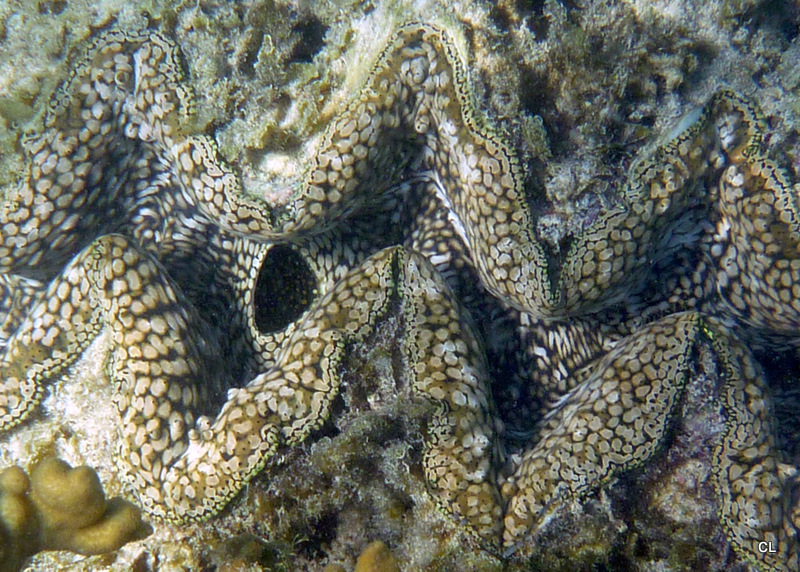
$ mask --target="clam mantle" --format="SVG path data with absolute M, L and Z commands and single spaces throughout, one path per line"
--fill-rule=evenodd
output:
M 711 347 L 720 366 L 725 427 L 714 452 L 714 477 L 722 525 L 738 554 L 766 568 L 798 569 L 797 507 L 792 506 L 795 471 L 777 449 L 764 373 L 749 351 L 772 344 L 796 349 L 800 322 L 800 238 L 796 187 L 761 151 L 765 125 L 754 106 L 731 92 L 717 94 L 690 124 L 631 170 L 629 185 L 558 255 L 537 237 L 516 155 L 474 104 L 465 58 L 445 30 L 426 24 L 406 24 L 391 37 L 359 93 L 332 121 L 300 184 L 282 204 L 270 204 L 242 190 L 236 174 L 221 161 L 210 138 L 186 131 L 194 103 L 183 81 L 177 47 L 155 30 L 105 32 L 93 41 L 49 106 L 44 131 L 26 141 L 27 173 L 8 193 L 0 211 L 0 431 L 11 431 L 33 412 L 45 392 L 104 329 L 111 333 L 108 368 L 119 416 L 115 463 L 129 490 L 150 515 L 176 523 L 213 517 L 283 448 L 300 443 L 326 422 L 340 388 L 346 348 L 370 338 L 387 314 L 400 316 L 399 346 L 414 395 L 431 404 L 422 464 L 433 498 L 491 548 L 511 551 L 562 504 L 598 489 L 656 455 L 677 415 L 698 347 Z M 484 347 L 486 307 L 500 308 L 519 325 L 511 351 L 540 418 L 518 455 L 511 455 L 491 386 L 497 383 Z M 760 552 L 761 542 L 772 542 L 778 553 Z

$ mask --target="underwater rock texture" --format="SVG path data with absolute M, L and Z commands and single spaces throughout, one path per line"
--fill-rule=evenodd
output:
M 759 102 L 771 119 L 765 151 L 797 175 L 797 67 L 797 13 L 780 3 L 720 3 L 688 8 L 680 3 L 457 3 L 405 6 L 400 3 L 316 3 L 314 8 L 274 2 L 182 5 L 94 3 L 90 11 L 79 2 L 40 2 L 36 6 L 2 5 L 2 62 L 13 62 L 0 89 L 6 184 L 12 187 L 25 168 L 15 145 L 21 132 L 42 133 L 41 117 L 57 79 L 67 76 L 63 55 L 99 26 L 140 26 L 144 17 L 181 47 L 189 72 L 186 80 L 196 94 L 196 113 L 174 128 L 181 133 L 213 132 L 221 153 L 239 172 L 246 192 L 275 202 L 305 181 L 304 158 L 320 147 L 325 130 L 363 85 L 382 45 L 407 19 L 431 22 L 452 30 L 454 41 L 469 63 L 474 100 L 496 122 L 519 157 L 541 244 L 547 244 L 554 259 L 565 249 L 564 237 L 578 236 L 603 213 L 618 207 L 632 156 L 647 157 L 655 141 L 663 143 L 678 119 L 723 87 L 732 87 Z M 437 510 L 436 493 L 449 485 L 426 486 L 425 457 L 432 448 L 428 424 L 435 411 L 413 391 L 409 375 L 400 365 L 402 324 L 391 329 L 392 313 L 387 324 L 354 341 L 326 424 L 312 422 L 311 436 L 295 447 L 276 450 L 270 466 L 220 515 L 207 524 L 156 525 L 155 541 L 127 546 L 116 558 L 117 566 L 199 568 L 211 564 L 293 569 L 336 562 L 352 569 L 359 553 L 374 539 L 384 540 L 404 569 L 499 569 L 503 566 L 575 569 L 599 564 L 618 569 L 640 563 L 680 570 L 688 566 L 731 567 L 736 558 L 726 545 L 731 534 L 719 525 L 712 445 L 703 450 L 706 434 L 721 440 L 729 410 L 684 411 L 672 419 L 669 443 L 644 465 L 566 502 L 535 536 L 522 534 L 514 557 L 483 549 L 451 514 L 469 515 L 469 509 L 445 496 L 445 511 Z M 106 444 L 117 438 L 107 420 L 116 413 L 113 391 L 104 385 L 102 361 L 108 339 L 101 338 L 63 382 L 48 385 L 42 406 L 0 441 L 0 462 L 25 466 L 49 454 L 97 467 L 106 486 L 120 483 Z M 561 377 L 530 391 L 504 359 L 504 323 L 481 330 L 491 351 L 491 386 L 508 427 L 511 466 L 518 466 L 525 451 L 525 416 L 538 413 L 539 402 L 565 391 Z M 727 380 L 713 365 L 686 373 L 682 395 L 723 392 Z M 565 294 L 566 303 L 537 304 L 535 310 L 558 315 L 599 310 Z M 781 449 L 796 465 L 796 441 L 782 434 Z M 683 347 L 683 354 L 701 354 L 716 336 Z M 481 304 L 465 285 L 457 294 L 469 308 Z M 114 556 L 78 563 L 86 568 L 107 565 Z M 778 377 L 771 380 L 778 394 L 794 380 Z M 715 108 L 709 114 L 716 122 L 730 120 L 730 115 Z M 31 37 L 48 37 L 43 49 L 32 50 Z M 734 171 L 729 184 L 732 194 L 743 185 Z M 749 315 L 743 321 L 763 330 L 771 328 Z M 32 565 L 46 567 L 52 555 L 41 555 Z M 491 293 L 504 289 L 481 276 Z M 542 382 L 551 372 L 539 367 Z

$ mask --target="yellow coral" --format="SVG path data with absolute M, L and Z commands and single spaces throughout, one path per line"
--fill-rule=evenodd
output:
M 368 545 L 361 554 L 356 562 L 355 572 L 400 572 L 400 569 L 394 557 L 386 544 L 380 541 L 375 541 Z
M 128 542 L 145 537 L 151 532 L 151 527 L 141 520 L 141 510 L 120 498 L 106 499 L 95 470 L 85 466 L 73 468 L 60 459 L 47 459 L 36 466 L 29 477 L 21 467 L 10 467 L 0 473 L 0 572 L 9 572 L 20 568 L 25 558 L 44 550 L 68 550 L 85 555 L 99 554 L 116 550 Z

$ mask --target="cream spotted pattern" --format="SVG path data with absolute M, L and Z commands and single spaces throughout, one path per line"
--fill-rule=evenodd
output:
M 559 259 L 537 238 L 515 155 L 483 118 L 473 102 L 464 58 L 446 32 L 428 25 L 408 24 L 391 38 L 358 96 L 333 120 L 300 188 L 282 205 L 268 205 L 241 190 L 236 175 L 218 159 L 212 140 L 185 132 L 193 102 L 182 82 L 176 47 L 156 31 L 106 32 L 92 43 L 50 105 L 43 133 L 26 141 L 28 173 L 7 193 L 0 215 L 0 430 L 9 431 L 29 417 L 46 390 L 104 328 L 110 332 L 109 369 L 120 417 L 116 465 L 131 491 L 148 513 L 175 523 L 208 518 L 220 511 L 284 447 L 299 443 L 329 418 L 347 345 L 366 339 L 390 312 L 401 317 L 400 347 L 416 396 L 433 404 L 424 450 L 424 470 L 434 498 L 489 545 L 514 549 L 564 503 L 593 491 L 656 455 L 677 415 L 698 346 L 710 346 L 720 365 L 726 428 L 715 450 L 714 473 L 722 525 L 738 554 L 765 569 L 799 569 L 795 473 L 776 446 L 769 399 L 761 369 L 744 345 L 797 347 L 800 340 L 800 242 L 798 190 L 761 152 L 764 125 L 753 106 L 729 92 L 716 96 L 693 123 L 632 169 L 629 183 Z M 473 315 L 492 302 L 518 321 L 521 376 L 543 416 L 519 455 L 506 456 L 499 411 L 492 400 L 490 368 Z M 763 541 L 775 541 L 779 554 L 758 551 Z

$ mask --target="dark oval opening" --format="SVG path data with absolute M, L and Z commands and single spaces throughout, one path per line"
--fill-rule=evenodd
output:
M 276 245 L 266 255 L 261 266 L 254 294 L 256 328 L 264 334 L 282 330 L 291 323 L 297 320 L 310 305 L 316 293 L 316 276 L 299 252 L 287 245 Z

